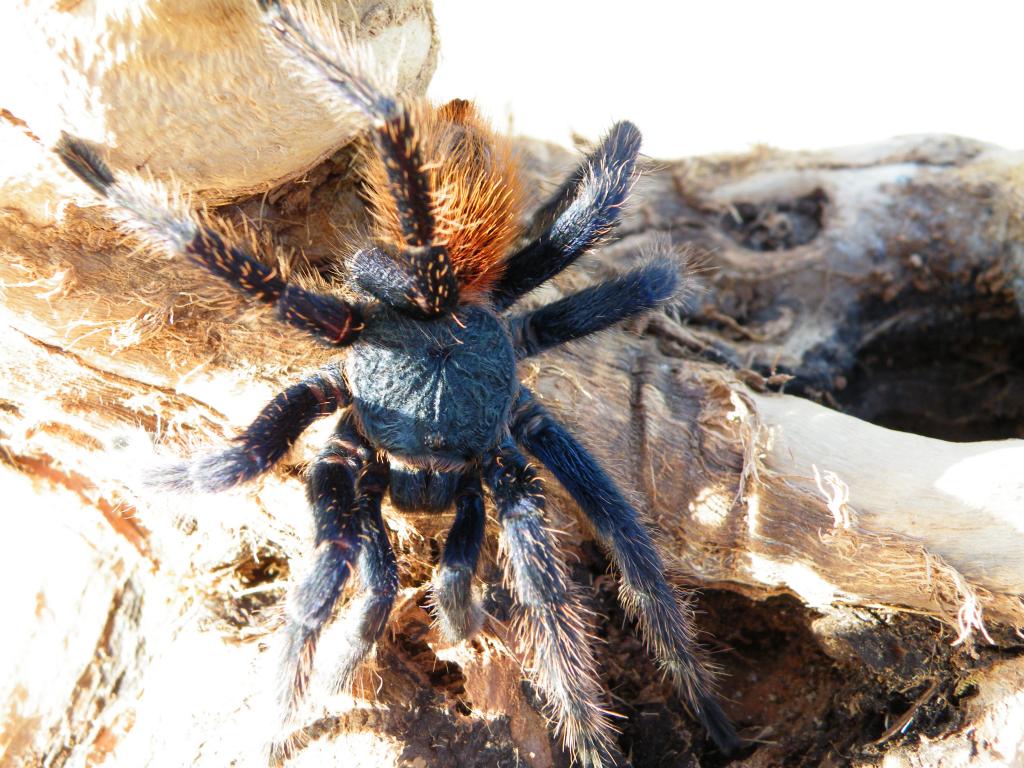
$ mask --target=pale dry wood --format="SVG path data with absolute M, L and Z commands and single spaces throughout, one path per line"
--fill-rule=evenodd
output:
M 64 129 L 110 149 L 116 167 L 145 169 L 159 179 L 174 178 L 183 189 L 215 201 L 264 192 L 283 181 L 302 175 L 355 134 L 359 122 L 339 120 L 337 112 L 313 101 L 268 47 L 255 2 L 244 0 L 135 0 L 113 3 L 85 0 L 41 2 L 7 2 L 0 12 L 0 68 L 9 74 L 0 86 L 0 207 L 16 207 L 40 223 L 54 222 L 64 198 L 75 195 L 79 185 L 48 152 Z M 402 92 L 423 93 L 435 67 L 438 44 L 430 3 L 425 0 L 325 0 L 321 4 L 356 44 L 368 46 L 385 79 Z

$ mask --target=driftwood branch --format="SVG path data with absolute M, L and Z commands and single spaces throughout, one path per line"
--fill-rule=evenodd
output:
M 1019 156 L 950 137 L 919 137 L 848 150 L 650 163 L 615 241 L 545 292 L 543 300 L 640 261 L 652 239 L 666 237 L 697 258 L 700 290 L 673 309 L 542 359 L 522 374 L 614 472 L 658 527 L 682 583 L 705 586 L 701 620 L 723 666 L 728 708 L 752 743 L 747 765 L 792 761 L 918 764 L 1010 762 L 1024 744 L 1014 725 L 1024 669 L 1012 653 L 1024 612 L 1024 442 L 1024 387 Z M 7 197 L 1 221 L 0 480 L 9 513 L 2 518 L 15 608 L 0 690 L 6 703 L 0 765 L 259 765 L 274 658 L 273 635 L 289 574 L 309 546 L 300 470 L 322 436 L 315 428 L 280 470 L 247 494 L 170 499 L 143 488 L 138 478 L 162 460 L 223 442 L 283 385 L 327 360 L 326 353 L 196 270 L 128 243 L 97 210 L 70 202 L 71 182 L 50 167 L 47 183 Z M 501 622 L 501 590 L 489 596 L 495 618 L 485 636 L 467 645 L 447 648 L 431 629 L 423 598 L 443 519 L 389 515 L 402 563 L 402 599 L 359 700 L 318 698 L 307 715 L 309 743 L 292 765 L 559 765 L 565 761 L 534 705 Z M 358 224 L 361 210 L 342 136 L 259 178 L 260 185 L 305 172 L 312 157 L 330 156 L 298 182 L 218 211 L 239 228 L 258 221 L 264 254 L 306 277 L 338 267 L 332 244 Z M 568 500 L 561 497 L 556 520 L 579 578 L 593 585 L 604 664 L 636 766 L 656 765 L 705 748 L 656 677 L 629 628 L 621 629 L 603 559 L 587 542 Z M 573 164 L 569 152 L 524 141 L 524 163 L 541 189 L 551 188 Z M 184 183 L 215 200 L 249 190 L 249 180 L 220 188 L 212 170 Z M 8 120 L 46 168 L 46 142 Z

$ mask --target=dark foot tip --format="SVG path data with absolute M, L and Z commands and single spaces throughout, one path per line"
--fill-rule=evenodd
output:
M 708 697 L 700 701 L 701 711 L 699 719 L 720 752 L 726 756 L 731 756 L 742 750 L 745 744 L 716 699 Z
M 114 184 L 115 179 L 111 171 L 95 151 L 82 140 L 66 132 L 62 132 L 60 138 L 54 147 L 55 151 L 65 165 L 77 176 L 94 190 L 102 195 L 106 195 L 108 188 Z

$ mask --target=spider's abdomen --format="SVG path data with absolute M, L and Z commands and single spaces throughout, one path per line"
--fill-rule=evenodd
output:
M 411 319 L 383 307 L 368 321 L 365 331 L 346 356 L 345 372 L 353 397 L 353 408 L 361 431 L 373 445 L 415 466 L 443 468 L 460 466 L 479 457 L 496 444 L 506 428 L 512 400 L 518 387 L 514 352 L 506 329 L 488 309 L 465 305 L 452 314 L 428 321 Z

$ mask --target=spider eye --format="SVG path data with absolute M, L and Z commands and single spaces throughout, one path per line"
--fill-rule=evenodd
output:
M 451 442 L 443 433 L 434 433 L 427 436 L 424 441 L 427 446 L 436 451 L 445 451 L 451 448 Z

